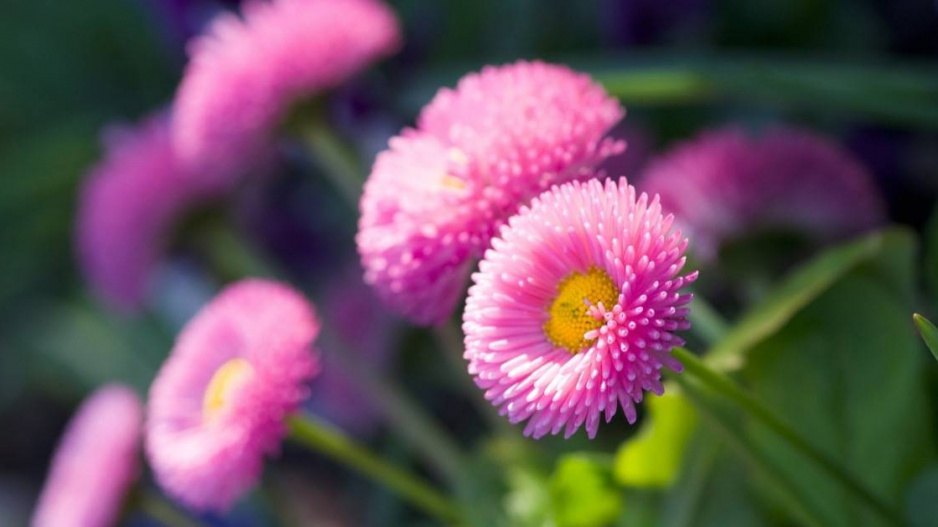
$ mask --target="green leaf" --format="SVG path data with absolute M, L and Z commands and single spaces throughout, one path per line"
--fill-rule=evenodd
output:
M 648 416 L 642 426 L 642 431 L 622 445 L 615 456 L 614 473 L 616 481 L 625 486 L 660 488 L 669 486 L 675 481 L 683 462 L 685 449 L 698 423 L 698 416 L 693 406 L 675 389 L 668 389 L 662 397 L 651 397 L 647 399 Z
M 747 351 L 779 331 L 802 309 L 829 289 L 841 278 L 861 264 L 889 251 L 896 245 L 908 244 L 913 236 L 909 231 L 901 228 L 891 228 L 830 249 L 794 271 L 761 302 L 744 314 L 724 337 L 710 349 L 705 360 L 714 368 L 725 370 L 735 370 L 743 365 Z
M 796 106 L 857 115 L 890 123 L 935 129 L 938 125 L 938 72 L 933 64 L 915 63 L 870 63 L 822 62 L 806 57 L 784 60 L 773 57 L 733 55 L 702 57 L 631 53 L 629 57 L 606 63 L 586 62 L 575 64 L 587 70 L 613 94 L 630 104 L 678 104 L 716 100 L 748 101 L 779 106 Z
M 913 319 L 918 327 L 921 336 L 926 345 L 938 361 L 938 329 L 927 319 L 921 315 L 917 314 L 913 314 Z
M 932 415 L 922 374 L 921 348 L 908 322 L 915 280 L 915 238 L 900 233 L 883 237 L 874 257 L 854 268 L 780 326 L 751 350 L 742 373 L 751 390 L 812 442 L 853 472 L 865 485 L 891 503 L 899 504 L 913 470 L 934 457 L 935 448 L 931 437 Z M 827 518 L 838 519 L 834 527 L 860 527 L 884 525 L 864 504 L 857 502 L 825 474 L 776 436 L 752 424 L 750 429 L 773 461 L 812 501 L 811 505 Z
M 607 464 L 598 461 L 593 457 L 582 454 L 571 454 L 560 458 L 550 481 L 549 487 L 554 519 L 557 527 L 599 527 L 611 524 L 620 514 L 623 506 L 622 493 L 614 484 L 611 471 Z

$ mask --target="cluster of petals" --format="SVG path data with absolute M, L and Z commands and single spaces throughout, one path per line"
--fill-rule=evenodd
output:
M 661 367 L 680 372 L 682 366 L 669 352 L 683 341 L 674 332 L 689 328 L 687 305 L 692 296 L 679 290 L 696 279 L 697 273 L 680 274 L 685 262 L 686 239 L 672 227 L 673 216 L 664 214 L 658 199 L 639 194 L 624 180 L 572 182 L 548 190 L 509 220 L 484 256 L 469 291 L 463 325 L 469 371 L 486 396 L 513 424 L 528 420 L 523 433 L 534 438 L 562 432 L 567 438 L 584 425 L 590 438 L 594 437 L 603 416 L 610 422 L 620 406 L 629 422 L 636 421 L 636 404 L 642 400 L 645 391 L 662 394 Z M 552 306 L 569 277 L 593 272 L 605 278 L 612 288 L 606 305 L 596 298 L 577 298 L 595 322 L 582 336 L 585 346 L 577 351 L 560 347 L 548 335 Z
M 196 201 L 207 197 L 206 190 L 192 180 L 181 167 L 171 145 L 168 122 L 166 116 L 158 115 L 149 118 L 137 127 L 112 127 L 104 133 L 105 157 L 88 174 L 79 196 L 75 242 L 81 268 L 94 290 L 113 307 L 125 311 L 133 311 L 139 308 L 149 289 L 167 237 L 182 213 Z
M 341 83 L 380 57 L 390 54 L 400 46 L 400 29 L 394 13 L 379 0 L 254 0 L 243 4 L 241 16 L 227 12 L 214 20 L 206 34 L 193 41 L 190 50 L 191 59 L 177 94 L 173 120 L 173 141 L 186 165 L 209 185 L 224 185 L 227 180 L 242 173 L 269 145 L 271 134 L 295 105 Z
M 473 260 L 479 258 L 500 226 L 525 203 L 554 184 L 595 177 L 594 168 L 609 156 L 622 152 L 626 144 L 607 137 L 607 133 L 624 115 L 624 109 L 589 77 L 562 66 L 524 61 L 504 66 L 487 68 L 462 78 L 455 89 L 442 89 L 421 113 L 416 127 L 390 139 L 389 148 L 378 156 L 364 190 L 357 243 L 366 273 L 365 280 L 376 288 L 382 300 L 415 323 L 425 325 L 438 323 L 450 317 L 463 293 Z
M 804 130 L 782 128 L 770 129 L 756 137 L 736 128 L 725 128 L 708 132 L 675 148 L 650 164 L 644 174 L 640 186 L 645 191 L 659 194 L 663 203 L 677 218 L 679 224 L 694 240 L 694 253 L 707 260 L 716 256 L 722 243 L 756 229 L 786 229 L 813 240 L 824 241 L 845 237 L 871 228 L 885 221 L 884 205 L 871 175 L 852 155 L 825 138 Z
M 139 456 L 143 418 L 143 407 L 137 395 L 130 389 L 121 385 L 108 385 L 99 389 L 84 402 L 70 422 L 58 447 L 31 523 L 32 527 L 111 527 L 116 525 L 126 497 L 140 472 Z
M 261 473 L 265 456 L 276 454 L 286 432 L 285 417 L 297 409 L 310 393 L 306 383 L 317 371 L 318 363 L 311 346 L 319 331 L 319 324 L 312 305 L 293 289 L 275 282 L 252 279 L 230 285 L 194 317 L 180 335 L 171 353 L 151 387 L 146 428 L 146 451 L 157 480 L 166 491 L 181 502 L 197 510 L 225 511 L 246 491 L 255 484 Z M 223 390 L 223 404 L 211 413 L 206 412 L 205 403 L 218 376 L 230 365 L 238 365 L 239 375 Z

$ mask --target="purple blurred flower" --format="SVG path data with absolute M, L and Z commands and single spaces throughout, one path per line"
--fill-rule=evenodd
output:
M 139 450 L 143 418 L 142 403 L 133 391 L 121 385 L 110 385 L 99 389 L 83 403 L 71 421 L 58 447 L 32 521 L 32 527 L 111 527 L 116 525 L 126 496 L 140 472 Z
M 218 16 L 205 35 L 195 40 L 190 47 L 191 60 L 178 92 L 173 119 L 173 141 L 186 165 L 193 168 L 192 177 L 200 178 L 211 186 L 221 185 L 253 165 L 255 158 L 269 146 L 270 137 L 293 106 L 339 84 L 377 59 L 390 54 L 400 46 L 400 30 L 393 12 L 379 0 L 273 0 L 248 2 L 242 9 L 242 18 L 228 12 Z
M 692 249 L 702 258 L 711 259 L 717 256 L 721 243 L 757 229 L 791 229 L 813 240 L 825 241 L 845 237 L 874 227 L 885 220 L 884 205 L 872 178 L 865 168 L 847 152 L 826 138 L 804 130 L 777 128 L 754 137 L 739 129 L 727 128 L 705 133 L 695 139 L 680 145 L 649 164 L 639 186 L 646 192 L 660 195 L 663 206 L 674 213 L 678 222 L 693 240 Z
M 168 233 L 184 211 L 197 201 L 206 198 L 208 194 L 181 169 L 171 146 L 167 121 L 162 115 L 147 119 L 136 128 L 112 127 L 105 132 L 105 158 L 90 171 L 82 188 L 78 205 L 75 242 L 80 266 L 95 291 L 111 305 L 124 311 L 133 311 L 139 308 L 149 288 Z

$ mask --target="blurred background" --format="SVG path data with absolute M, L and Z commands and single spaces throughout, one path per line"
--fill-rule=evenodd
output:
M 460 2 L 394 0 L 405 31 L 403 51 L 331 94 L 330 119 L 367 166 L 397 130 L 409 124 L 437 89 L 486 64 L 534 58 L 566 63 L 611 84 L 624 71 L 669 72 L 685 68 L 713 89 L 676 97 L 652 88 L 621 92 L 629 114 L 617 132 L 630 142 L 628 154 L 612 170 L 633 177 L 653 154 L 710 126 L 734 123 L 756 126 L 780 122 L 807 127 L 835 138 L 868 166 L 887 200 L 890 220 L 924 233 L 938 190 L 938 7 L 932 0 L 598 0 L 591 1 L 479 0 Z M 72 220 L 79 185 L 88 168 L 101 156 L 100 130 L 115 122 L 133 122 L 171 100 L 185 64 L 185 43 L 221 10 L 238 8 L 236 1 L 184 0 L 93 0 L 81 2 L 3 0 L 0 18 L 0 525 L 26 525 L 62 428 L 81 398 L 104 381 L 122 380 L 144 393 L 179 328 L 228 276 L 201 252 L 198 237 L 182 238 L 160 270 L 158 291 L 145 315 L 130 317 L 111 312 L 88 291 L 75 264 Z M 410 391 L 468 443 L 484 429 L 482 418 L 451 385 L 461 383 L 443 366 L 427 334 L 406 327 L 381 310 L 360 283 L 354 245 L 357 212 L 338 198 L 335 190 L 284 143 L 282 176 L 243 193 L 229 211 L 236 234 L 281 267 L 321 305 L 359 290 L 360 305 L 328 304 L 326 319 L 366 316 L 386 329 L 374 356 L 399 376 Z M 424 521 L 389 495 L 329 464 L 286 449 L 291 462 L 267 472 L 264 487 L 226 518 L 208 518 L 214 525 L 273 525 L 271 509 L 287 510 L 297 525 L 409 525 Z M 380 452 L 405 464 L 411 461 L 402 445 L 380 434 L 382 423 L 344 423 L 340 402 L 313 409 L 372 442 Z M 610 452 L 632 431 L 621 422 L 621 433 L 605 433 L 590 449 Z M 777 523 L 741 506 L 719 525 L 751 525 L 754 517 Z M 541 442 L 545 450 L 564 453 L 584 446 L 584 439 Z M 521 506 L 536 507 L 538 486 L 531 482 L 531 495 L 511 494 Z M 905 99 L 877 85 L 884 75 L 893 75 Z M 357 413 L 365 405 L 351 393 L 345 403 Z M 529 474 L 517 473 L 514 482 L 523 489 Z M 925 300 L 924 311 L 933 313 L 937 304 Z

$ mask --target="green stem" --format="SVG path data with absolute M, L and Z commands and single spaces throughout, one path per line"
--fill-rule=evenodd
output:
M 137 507 L 148 516 L 167 527 L 202 527 L 201 523 L 187 516 L 159 494 L 149 491 L 140 491 L 136 498 Z
M 904 525 L 904 521 L 900 513 L 871 491 L 852 474 L 845 469 L 835 460 L 814 446 L 785 421 L 757 399 L 746 392 L 727 377 L 713 370 L 689 351 L 683 348 L 675 348 L 672 353 L 684 366 L 686 372 L 714 391 L 730 400 L 805 455 L 838 482 L 861 502 L 866 504 L 884 519 L 895 525 Z
M 284 274 L 275 265 L 261 255 L 253 246 L 237 233 L 230 223 L 223 221 L 211 221 L 202 226 L 196 235 L 210 265 L 224 278 L 230 280 L 237 280 L 247 277 L 276 278 Z
M 773 481 L 782 493 L 797 516 L 813 527 L 829 527 L 832 523 L 824 519 L 811 503 L 809 499 L 800 492 L 798 486 L 765 455 L 724 411 L 719 409 L 717 403 L 712 400 L 690 381 L 682 376 L 677 376 L 676 381 L 701 414 L 724 438 L 736 451 L 741 453 L 769 479 Z
M 349 348 L 342 339 L 325 329 L 322 340 L 332 343 L 335 352 L 334 356 L 342 370 L 355 379 L 356 383 L 385 416 L 388 423 L 401 438 L 415 449 L 418 454 L 423 457 L 438 476 L 453 484 L 457 482 L 465 457 L 455 440 L 431 417 L 427 415 L 416 402 L 391 380 L 374 371 L 367 364 L 353 361 L 355 354 L 342 352 Z
M 388 487 L 415 506 L 445 524 L 456 524 L 460 515 L 458 509 L 450 500 L 428 484 L 412 474 L 386 462 L 363 447 L 358 445 L 338 431 L 307 417 L 297 415 L 288 419 L 291 439 L 336 461 L 355 469 L 360 473 Z
M 365 177 L 363 170 L 353 151 L 349 147 L 344 140 L 340 138 L 329 124 L 321 110 L 312 114 L 301 125 L 300 132 L 311 155 L 312 160 L 321 168 L 324 174 L 332 183 L 353 209 L 357 210 Z

